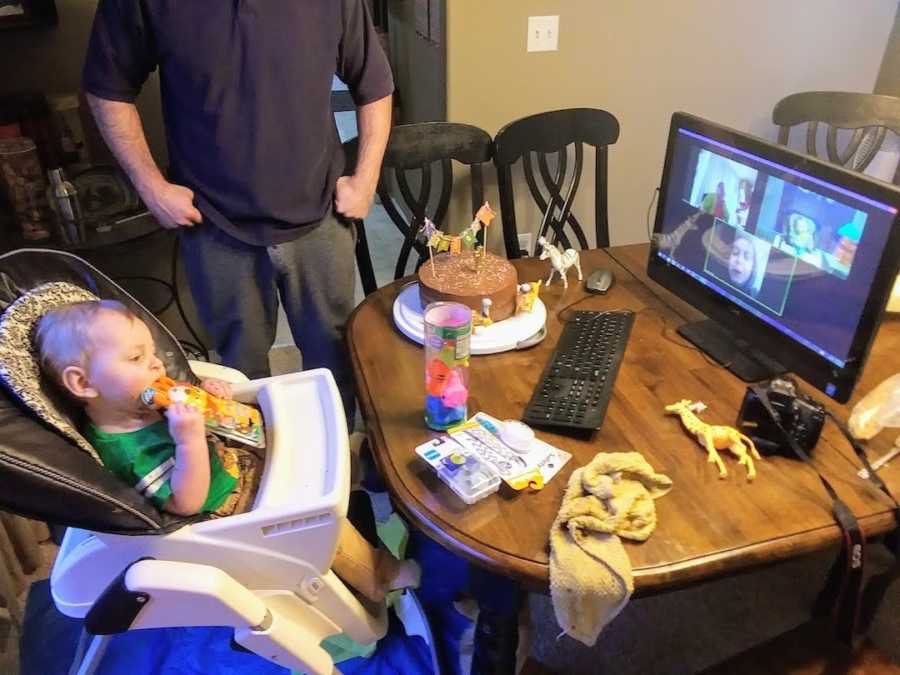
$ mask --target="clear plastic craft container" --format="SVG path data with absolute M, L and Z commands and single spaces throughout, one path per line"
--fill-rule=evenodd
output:
M 475 456 L 454 452 L 444 457 L 436 467 L 438 475 L 442 481 L 446 484 L 467 504 L 473 504 L 483 498 L 498 491 L 501 481 L 499 474 L 486 462 Z

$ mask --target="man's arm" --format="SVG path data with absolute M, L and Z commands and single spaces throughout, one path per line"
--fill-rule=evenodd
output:
M 130 178 L 145 204 L 163 227 L 172 228 L 191 225 L 202 221 L 202 216 L 193 204 L 194 193 L 188 188 L 168 182 L 158 168 L 150 152 L 136 106 L 132 103 L 102 99 L 88 93 L 86 96 L 101 133 L 112 152 Z
M 335 192 L 335 205 L 338 212 L 348 218 L 355 219 L 365 218 L 373 202 L 383 158 L 390 132 L 392 108 L 392 95 L 380 99 L 358 107 L 357 116 L 359 135 L 359 150 L 356 170 L 352 176 L 345 176 L 338 179 Z

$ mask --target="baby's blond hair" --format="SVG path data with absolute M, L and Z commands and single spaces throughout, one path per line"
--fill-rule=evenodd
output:
M 39 320 L 35 334 L 35 344 L 39 356 L 41 369 L 59 383 L 63 372 L 69 366 L 87 367 L 92 346 L 90 327 L 104 311 L 114 312 L 132 321 L 137 318 L 135 314 L 120 302 L 113 300 L 96 300 L 71 303 L 49 311 Z

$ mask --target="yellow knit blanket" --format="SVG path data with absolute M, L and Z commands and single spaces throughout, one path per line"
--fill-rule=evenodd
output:
M 550 534 L 550 590 L 557 621 L 565 633 L 589 646 L 594 644 L 602 629 L 625 607 L 633 590 L 631 564 L 619 537 L 643 542 L 650 536 L 657 523 L 654 500 L 666 494 L 672 487 L 672 481 L 665 475 L 657 474 L 639 452 L 600 453 L 587 465 L 572 473 L 559 511 Z

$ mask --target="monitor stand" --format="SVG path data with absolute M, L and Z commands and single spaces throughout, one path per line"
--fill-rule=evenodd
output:
M 714 321 L 707 319 L 698 321 L 685 323 L 678 328 L 677 332 L 724 367 L 744 381 L 753 382 L 770 379 L 787 371 L 782 365 L 751 346 L 748 342 L 730 332 Z

